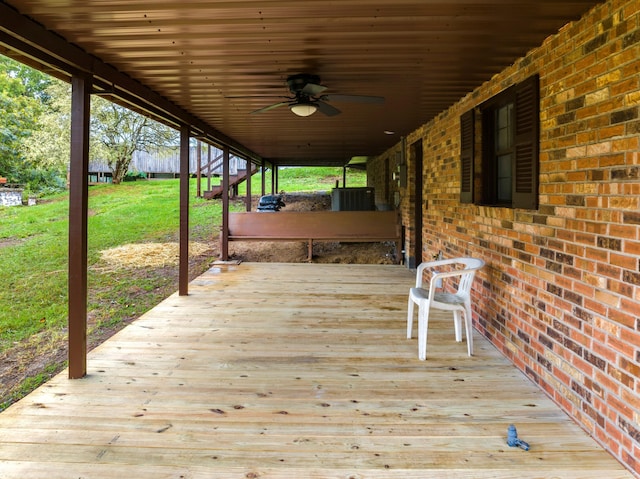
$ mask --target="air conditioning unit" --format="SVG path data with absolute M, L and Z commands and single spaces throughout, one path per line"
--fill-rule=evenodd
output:
M 375 196 L 373 187 L 355 187 L 353 188 L 333 188 L 331 195 L 332 211 L 368 211 L 375 210 Z

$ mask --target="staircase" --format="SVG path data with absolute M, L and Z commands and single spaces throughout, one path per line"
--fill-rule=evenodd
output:
M 236 174 L 229 176 L 229 189 L 233 188 L 241 183 L 246 180 L 247 176 L 247 170 L 245 166 L 245 169 L 237 169 Z M 213 199 L 220 198 L 223 193 L 223 189 L 222 185 L 212 186 L 212 190 L 204 191 L 202 196 L 206 199 Z M 255 174 L 258 170 L 257 166 L 250 163 L 251 171 L 251 175 Z

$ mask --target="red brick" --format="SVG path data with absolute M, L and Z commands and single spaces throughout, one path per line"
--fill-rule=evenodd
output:
M 623 402 L 613 395 L 611 395 L 607 401 L 608 405 L 612 407 L 617 413 L 624 417 L 631 420 L 633 416 L 632 411 L 628 406 L 628 405 Z
M 596 380 L 600 386 L 611 394 L 619 395 L 621 388 L 620 383 L 615 380 L 612 375 L 603 373 L 600 371 L 596 370 L 594 375 Z
M 630 151 L 637 150 L 639 145 L 638 138 L 634 136 L 635 137 L 614 139 L 612 142 L 612 151 L 616 152 L 623 151 Z
M 620 335 L 621 340 L 633 345 L 640 345 L 640 333 L 636 330 L 622 328 Z M 630 358 L 633 359 L 633 356 Z
M 596 132 L 599 140 L 609 139 L 615 137 L 623 135 L 625 131 L 625 124 L 617 124 L 606 128 L 602 128 Z
M 614 237 L 635 240 L 638 235 L 638 225 L 631 225 L 611 224 L 609 227 L 609 234 Z
M 610 308 L 609 313 L 609 318 L 617 323 L 625 326 L 631 328 L 635 328 L 637 315 L 630 312 L 626 313 L 615 308 Z M 627 348 L 626 352 L 630 352 Z

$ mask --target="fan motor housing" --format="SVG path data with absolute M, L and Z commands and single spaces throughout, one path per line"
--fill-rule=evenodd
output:
M 295 94 L 301 92 L 308 83 L 320 85 L 320 77 L 316 75 L 304 74 L 291 75 L 293 76 L 288 77 L 287 82 L 290 91 Z

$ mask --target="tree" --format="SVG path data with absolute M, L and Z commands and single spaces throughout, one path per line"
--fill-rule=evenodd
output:
M 47 102 L 47 97 L 44 93 L 48 82 L 46 75 L 24 66 L 6 57 L 0 56 L 0 176 L 7 176 L 13 181 L 19 181 L 20 172 L 26 168 L 25 159 L 22 148 L 22 143 L 31 136 L 36 126 L 37 120 L 43 109 L 43 102 Z
M 53 77 L 14 60 L 0 55 L 0 72 L 18 81 L 23 87 L 23 94 L 27 96 L 38 100 L 43 103 L 47 103 L 48 99 L 47 90 L 51 83 L 55 81 Z
M 90 159 L 106 161 L 112 173 L 114 183 L 120 183 L 126 174 L 136 150 L 146 150 L 177 144 L 178 135 L 176 131 L 128 109 L 93 95 L 91 99 L 91 116 Z M 70 100 L 71 92 L 70 85 L 56 81 L 51 83 L 45 94 L 49 97 L 45 113 L 41 115 L 37 130 L 30 139 L 24 142 L 24 150 L 26 155 L 41 168 L 66 169 L 69 163 L 70 143 Z
M 27 146 L 38 131 L 41 117 L 48 109 L 51 98 L 47 90 L 56 82 L 52 77 L 6 57 L 0 56 L 0 175 L 7 176 L 11 182 L 23 184 L 27 192 L 38 193 L 63 189 L 65 185 L 63 169 L 48 165 L 44 167 L 30 155 Z M 48 146 L 59 136 L 54 136 L 40 143 L 43 148 Z
M 23 141 L 22 146 L 24 154 L 35 167 L 45 169 L 54 169 L 65 172 L 69 164 L 70 146 L 70 129 L 71 89 L 69 84 L 56 80 L 51 83 L 46 90 L 46 94 L 49 100 L 45 106 L 43 113 L 39 116 L 34 132 L 31 136 Z
M 47 182 L 46 178 L 63 175 L 69 164 L 70 144 L 70 86 L 47 75 L 8 58 L 0 56 L 0 175 L 9 176 L 12 181 L 27 183 L 36 182 L 40 183 Z M 90 159 L 105 159 L 111 171 L 114 183 L 119 183 L 124 179 L 136 150 L 146 150 L 176 145 L 178 141 L 177 131 L 126 108 L 94 95 L 91 100 L 91 120 Z
M 95 96 L 92 100 L 92 115 L 91 126 L 92 140 L 97 141 L 96 150 L 100 156 L 106 160 L 113 177 L 113 183 L 118 184 L 124 179 L 136 150 L 146 151 L 160 147 L 176 145 L 178 137 L 177 131 L 121 106 Z

